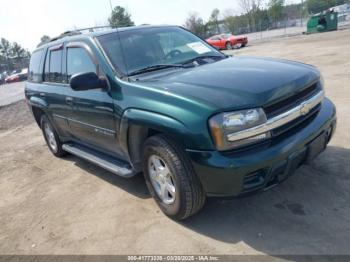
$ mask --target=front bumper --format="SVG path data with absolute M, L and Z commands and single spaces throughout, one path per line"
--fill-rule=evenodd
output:
M 261 145 L 254 148 L 243 151 L 227 152 L 186 150 L 189 156 L 195 171 L 199 178 L 208 196 L 229 197 L 266 189 L 283 181 L 291 175 L 299 166 L 317 155 L 324 147 L 317 149 L 319 142 L 324 137 L 327 141 L 323 144 L 326 145 L 333 134 L 336 127 L 336 113 L 335 106 L 329 99 L 325 98 L 322 103 L 320 110 L 314 118 L 304 127 L 297 129 L 285 136 L 278 137 L 267 144 Z M 316 147 L 318 152 L 314 153 Z

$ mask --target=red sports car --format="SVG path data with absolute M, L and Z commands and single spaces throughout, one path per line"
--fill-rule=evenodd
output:
M 11 83 L 23 81 L 27 80 L 28 70 L 29 69 L 21 69 L 23 70 L 18 70 L 14 71 L 14 73 L 6 78 L 5 79 L 5 83 Z
M 206 40 L 209 44 L 217 48 L 222 49 L 230 50 L 234 48 L 238 48 L 246 46 L 248 43 L 248 38 L 244 36 L 235 36 L 231 34 L 223 34 L 219 35 L 216 35 L 211 37 Z

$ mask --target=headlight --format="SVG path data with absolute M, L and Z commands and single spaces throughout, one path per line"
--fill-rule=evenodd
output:
M 221 151 L 228 150 L 234 148 L 240 147 L 246 145 L 257 142 L 270 137 L 270 132 L 265 133 L 252 137 L 240 140 L 233 140 L 229 135 L 236 132 L 240 132 L 253 127 L 266 123 L 267 120 L 264 111 L 259 108 L 226 113 L 222 113 L 214 116 L 209 120 L 209 124 L 217 149 Z

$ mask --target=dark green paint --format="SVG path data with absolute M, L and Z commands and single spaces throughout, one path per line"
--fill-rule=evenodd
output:
M 109 63 L 92 34 L 76 36 L 58 41 L 51 45 L 79 41 L 88 44 L 96 58 L 101 71 L 109 81 L 109 88 L 104 90 L 73 91 L 66 82 L 59 84 L 36 83 L 28 82 L 26 86 L 26 97 L 32 106 L 42 108 L 52 121 L 62 140 L 67 141 L 72 140 L 80 142 L 126 161 L 130 161 L 130 140 L 136 140 L 141 138 L 128 136 L 130 126 L 135 125 L 165 133 L 173 138 L 184 146 L 207 193 L 214 195 L 236 195 L 242 190 L 242 180 L 244 175 L 259 168 L 269 168 L 286 157 L 294 151 L 305 147 L 309 141 L 328 128 L 335 118 L 335 108 L 328 99 L 324 101 L 321 112 L 305 129 L 268 148 L 241 155 L 234 154 L 228 155 L 216 151 L 208 126 L 208 119 L 216 113 L 241 109 L 261 107 L 281 100 L 299 91 L 312 83 L 319 81 L 320 73 L 314 66 L 283 60 L 243 57 L 227 58 L 217 62 L 192 68 L 164 70 L 127 79 L 116 72 Z M 66 103 L 66 96 L 72 97 L 75 102 L 71 105 Z M 50 44 L 39 48 L 46 50 Z

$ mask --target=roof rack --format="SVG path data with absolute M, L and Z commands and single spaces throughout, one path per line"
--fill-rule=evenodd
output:
M 108 28 L 110 29 L 114 29 L 117 27 L 109 26 L 97 26 L 95 27 L 91 27 L 79 29 L 75 29 L 74 31 L 82 32 L 83 31 L 94 32 L 99 29 L 104 29 Z
M 64 32 L 58 36 L 51 39 L 50 40 L 49 42 L 53 42 L 60 39 L 65 37 L 67 36 L 71 36 L 83 34 L 84 31 L 93 32 L 97 31 L 101 29 L 107 29 L 105 28 L 113 29 L 117 27 L 109 26 L 98 26 L 96 27 L 91 27 L 79 29 L 76 29 L 69 31 Z M 46 43 L 41 43 L 36 47 L 39 47 Z

